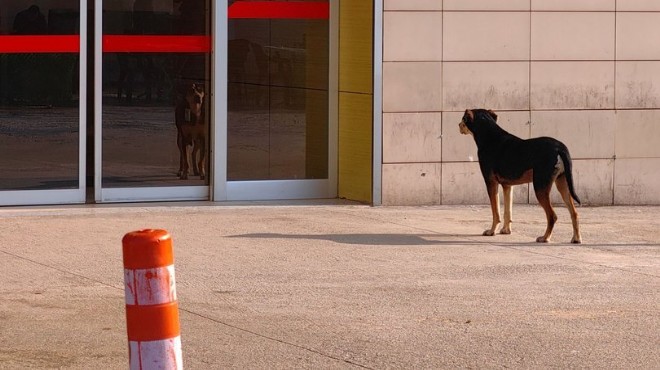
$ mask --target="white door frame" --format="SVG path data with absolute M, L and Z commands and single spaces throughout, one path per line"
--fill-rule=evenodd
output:
M 0 191 L 0 204 L 8 206 L 19 205 L 44 205 L 74 203 L 84 203 L 86 198 L 85 196 L 86 180 L 86 134 L 87 74 L 87 0 L 80 0 L 79 5 L 80 9 L 79 24 L 79 108 L 79 133 L 78 144 L 79 142 L 78 157 L 78 189 L 28 190 L 16 190 Z
M 227 75 L 228 31 L 228 0 L 217 0 L 213 19 L 214 37 L 213 58 L 214 72 L 213 77 L 215 98 L 212 115 L 214 121 L 212 136 L 215 142 L 215 153 L 213 162 L 212 197 L 213 201 L 306 199 L 319 198 L 337 198 L 338 160 L 337 156 L 338 128 L 338 63 L 339 0 L 328 0 L 330 5 L 329 32 L 329 81 L 328 92 L 329 98 L 328 179 L 245 181 L 227 181 L 227 91 L 228 79 Z
M 382 181 L 383 137 L 382 133 L 383 129 L 382 125 L 383 119 L 383 53 L 383 0 L 374 0 L 374 13 L 373 17 L 374 21 L 373 54 L 373 158 L 372 167 L 373 171 L 372 186 L 372 205 L 377 206 L 382 205 Z
M 176 186 L 146 187 L 102 188 L 102 106 L 103 82 L 102 78 L 103 42 L 102 28 L 103 24 L 103 0 L 96 2 L 94 18 L 95 35 L 94 66 L 94 79 L 95 83 L 94 106 L 94 149 L 95 169 L 94 180 L 95 202 L 105 202 L 167 201 L 184 200 L 210 200 L 210 186 Z M 213 142 L 209 145 L 212 149 Z

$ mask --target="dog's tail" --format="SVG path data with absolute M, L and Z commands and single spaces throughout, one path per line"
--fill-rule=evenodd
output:
M 572 161 L 568 149 L 564 146 L 561 147 L 558 153 L 562 160 L 564 164 L 564 174 L 566 178 L 569 190 L 572 197 L 579 205 L 581 202 L 575 191 L 573 182 L 572 167 Z

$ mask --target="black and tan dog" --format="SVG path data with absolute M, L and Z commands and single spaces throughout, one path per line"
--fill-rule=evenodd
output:
M 191 157 L 194 176 L 199 175 L 201 180 L 205 179 L 207 152 L 206 147 L 208 128 L 206 120 L 204 101 L 205 95 L 203 87 L 191 83 L 186 89 L 182 97 L 177 104 L 175 108 L 175 122 L 177 130 L 177 144 L 180 156 L 180 163 L 178 175 L 180 179 L 187 179 L 190 166 L 188 152 L 188 146 L 192 147 Z
M 476 143 L 480 168 L 485 181 L 491 206 L 493 219 L 491 228 L 484 231 L 483 235 L 492 236 L 500 222 L 498 184 L 502 185 L 504 197 L 504 223 L 500 233 L 511 234 L 512 210 L 512 186 L 526 183 L 533 182 L 535 194 L 547 217 L 547 227 L 544 235 L 537 238 L 536 242 L 549 242 L 557 217 L 550 202 L 550 191 L 554 182 L 571 214 L 573 229 L 572 243 L 582 243 L 579 229 L 578 216 L 573 200 L 581 203 L 574 190 L 572 174 L 572 163 L 568 148 L 561 142 L 551 137 L 541 137 L 524 140 L 507 132 L 496 123 L 497 116 L 492 110 L 475 109 L 466 110 L 458 128 L 463 135 L 472 134 Z

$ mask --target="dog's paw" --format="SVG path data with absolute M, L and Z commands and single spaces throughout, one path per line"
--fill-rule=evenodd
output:
M 494 236 L 494 230 L 490 229 L 485 230 L 482 234 L 484 236 Z
M 511 234 L 511 229 L 509 228 L 503 228 L 500 230 L 500 234 L 504 234 L 507 235 Z
M 582 243 L 581 239 L 575 238 L 575 237 L 571 239 L 571 243 L 576 244 L 580 244 Z
M 547 239 L 543 236 L 541 236 L 536 239 L 536 242 L 541 243 L 548 243 L 549 241 L 549 239 Z

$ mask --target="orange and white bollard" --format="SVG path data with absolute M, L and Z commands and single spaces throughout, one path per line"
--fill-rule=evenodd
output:
M 174 261 L 171 237 L 167 231 L 147 229 L 128 233 L 122 238 L 125 287 L 126 314 L 129 349 L 130 369 L 182 369 L 182 357 L 179 320 L 175 283 Z

